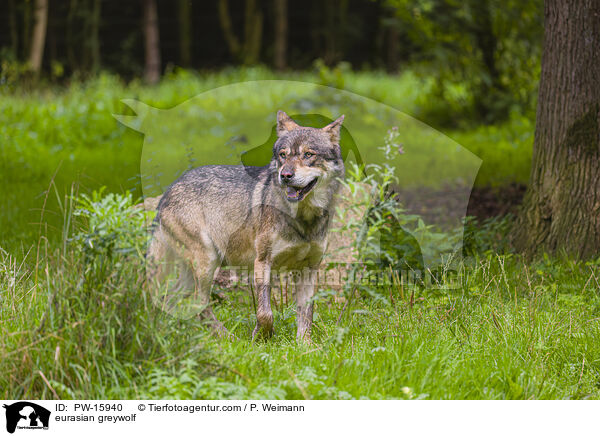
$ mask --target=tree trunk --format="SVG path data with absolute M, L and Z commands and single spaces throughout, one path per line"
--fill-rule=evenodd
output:
M 178 10 L 179 14 L 179 38 L 180 60 L 181 66 L 186 67 L 190 67 L 191 63 L 191 45 L 192 41 L 191 30 L 191 7 L 190 0 L 179 0 L 179 6 Z
M 151 84 L 155 84 L 160 80 L 161 62 L 159 42 L 159 32 L 156 1 L 154 0 L 144 0 L 144 24 L 143 22 L 145 41 L 145 67 L 144 76 L 146 81 Z
M 600 62 L 600 3 L 596 0 L 545 0 L 545 32 L 532 167 L 528 192 L 514 232 L 513 242 L 516 248 L 530 255 L 541 252 L 563 251 L 579 259 L 600 254 Z
M 41 69 L 44 49 L 45 44 L 47 23 L 48 9 L 48 5 L 47 0 L 36 0 L 34 8 L 34 17 L 35 21 L 32 42 L 29 57 L 29 63 L 32 70 L 37 74 L 39 73 Z
M 394 21 L 393 23 L 389 25 L 387 33 L 387 68 L 388 72 L 393 73 L 398 73 L 398 60 L 399 40 L 398 23 Z
M 91 70 L 96 74 L 100 68 L 100 47 L 99 30 L 101 22 L 101 0 L 93 0 L 92 11 L 90 18 L 90 34 L 89 38 L 90 43 L 91 65 Z
M 494 32 L 490 7 L 489 0 L 471 0 L 469 4 L 473 15 L 473 23 L 472 32 L 474 36 L 477 47 L 481 53 L 484 66 L 489 77 L 489 83 L 485 84 L 489 87 L 500 87 L 500 75 L 498 69 L 496 60 L 497 50 L 497 38 Z
M 263 17 L 262 13 L 257 7 L 256 0 L 246 0 L 245 5 L 244 36 L 243 46 L 240 42 L 234 32 L 229 12 L 227 0 L 219 0 L 218 7 L 220 23 L 227 43 L 230 51 L 235 59 L 245 64 L 253 64 L 257 62 L 259 57 L 261 45 L 262 35 Z
M 287 12 L 287 0 L 274 0 L 275 37 L 274 46 L 274 64 L 276 69 L 281 70 L 286 69 L 287 36 L 288 23 Z
M 23 30 L 22 28 L 23 35 L 22 39 L 23 43 L 21 47 L 22 53 L 22 59 L 26 59 L 29 57 L 31 48 L 30 44 L 31 36 L 31 3 L 29 2 L 24 3 L 26 4 L 22 4 L 23 12 Z
M 14 0 L 9 0 L 9 24 L 11 44 L 11 50 L 13 55 L 15 59 L 18 59 L 18 38 L 17 17 L 17 13 L 15 4 Z
M 245 25 L 245 38 L 243 62 L 247 65 L 251 65 L 257 63 L 259 58 L 261 45 L 262 36 L 263 16 L 261 11 L 257 9 L 256 0 L 246 0 Z
M 333 65 L 336 61 L 336 37 L 337 31 L 336 8 L 337 2 L 334 0 L 329 0 L 323 5 L 317 6 L 325 10 L 321 12 L 325 15 L 325 25 L 324 32 L 325 42 L 324 46 L 325 49 L 323 58 L 326 65 Z
M 481 54 L 484 71 L 481 75 L 481 82 L 475 91 L 475 109 L 486 122 L 501 121 L 508 117 L 509 107 L 509 100 L 503 96 L 506 90 L 501 81 L 501 74 L 497 65 L 498 47 L 498 41 L 493 26 L 490 0 L 469 0 L 469 5 L 472 15 L 472 22 L 469 27 L 476 46 Z
M 219 0 L 218 7 L 220 24 L 224 34 L 229 50 L 233 57 L 239 60 L 241 49 L 240 44 L 233 30 L 228 8 L 228 0 Z
M 69 6 L 69 10 L 67 15 L 66 34 L 67 57 L 69 66 L 73 72 L 79 69 L 79 63 L 76 56 L 75 51 L 74 25 L 76 9 L 77 9 L 77 0 L 70 0 Z

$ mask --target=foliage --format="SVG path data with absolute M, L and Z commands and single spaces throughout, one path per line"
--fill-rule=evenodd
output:
M 356 289 L 380 302 L 391 303 L 389 291 L 390 283 L 374 285 L 370 282 L 361 280 L 364 273 L 375 272 L 405 273 L 409 271 L 419 276 L 428 273 L 442 273 L 447 266 L 448 260 L 460 249 L 461 235 L 457 230 L 448 232 L 439 231 L 432 225 L 426 225 L 420 216 L 406 213 L 394 192 L 394 185 L 397 181 L 394 168 L 389 164 L 397 155 L 403 153 L 402 145 L 398 143 L 399 135 L 398 129 L 394 127 L 389 131 L 381 148 L 388 161 L 382 165 L 371 164 L 361 167 L 354 163 L 347 171 L 347 178 L 343 182 L 350 196 L 349 204 L 345 204 L 337 210 L 339 221 L 344 224 L 336 231 L 344 232 L 353 236 L 350 243 L 354 256 L 348 276 L 352 278 L 344 286 L 346 298 L 351 299 Z M 425 265 L 424 258 L 437 260 L 436 265 Z
M 476 217 L 469 216 L 465 218 L 464 225 L 463 254 L 467 256 L 488 255 L 495 253 L 505 254 L 511 252 L 510 240 L 509 235 L 515 216 L 509 215 L 487 218 L 480 223 Z
M 21 265 L 6 253 L 1 259 L 0 276 L 1 322 L 7 333 L 0 344 L 4 358 L 1 367 L 3 378 L 0 383 L 3 396 L 12 397 L 106 398 L 118 396 L 115 391 L 129 387 L 131 379 L 145 373 L 148 365 L 153 366 L 163 361 L 184 359 L 190 352 L 197 359 L 205 353 L 199 347 L 203 340 L 195 325 L 171 318 L 154 306 L 144 287 L 145 273 L 143 259 L 138 250 L 143 247 L 141 231 L 146 227 L 139 211 L 131 208 L 131 197 L 111 194 L 103 197 L 95 193 L 90 197 L 80 197 L 76 200 L 88 223 L 81 223 L 69 245 L 65 239 L 64 250 L 40 243 L 36 265 L 29 266 L 26 258 Z M 66 215 L 65 221 L 77 219 Z
M 85 260 L 92 264 L 96 261 L 103 263 L 107 262 L 111 263 L 115 255 L 123 256 L 125 260 L 132 257 L 143 258 L 148 237 L 148 233 L 145 228 L 145 224 L 150 221 L 150 217 L 153 213 L 145 211 L 142 207 L 134 207 L 131 193 L 121 194 L 109 193 L 104 196 L 105 186 L 94 192 L 89 196 L 84 193 L 76 199 L 78 207 L 74 210 L 74 216 L 79 217 L 82 222 L 79 231 L 70 239 L 83 254 Z
M 235 289 L 220 289 L 221 302 L 214 307 L 217 315 L 236 336 L 233 340 L 216 338 L 196 319 L 184 321 L 171 318 L 152 303 L 144 286 L 145 267 L 137 249 L 143 247 L 144 218 L 128 196 L 97 193 L 76 198 L 78 216 L 64 216 L 64 222 L 76 221 L 63 236 L 74 242 L 55 249 L 43 241 L 37 249 L 37 262 L 19 261 L 0 249 L 0 322 L 6 331 L 0 339 L 0 393 L 6 398 L 46 398 L 299 399 L 512 399 L 600 398 L 598 383 L 600 379 L 600 293 L 597 282 L 599 259 L 584 263 L 565 258 L 544 257 L 529 265 L 518 255 L 499 253 L 510 220 L 487 221 L 480 225 L 467 221 L 467 249 L 476 254 L 475 262 L 462 265 L 452 289 L 441 290 L 415 283 L 393 282 L 378 288 L 360 288 L 365 298 L 345 299 L 331 290 L 321 291 L 315 299 L 315 320 L 312 345 L 295 343 L 294 308 L 279 300 L 274 303 L 276 336 L 266 344 L 250 342 L 254 320 L 252 297 Z M 403 216 L 376 182 L 363 184 L 374 188 L 376 212 L 367 221 L 380 231 L 387 225 L 381 216 Z M 375 247 L 369 225 L 360 238 L 364 265 Z M 104 265 L 103 274 L 87 274 L 91 265 Z M 386 145 L 393 149 L 394 135 L 391 131 Z M 402 261 L 390 251 L 389 261 Z M 377 173 L 386 177 L 385 165 Z M 89 241 L 95 249 L 85 250 Z
M 413 44 L 412 59 L 421 65 L 427 76 L 435 75 L 437 81 L 428 94 L 422 95 L 420 116 L 436 125 L 455 126 L 464 120 L 481 120 L 487 123 L 496 122 L 506 118 L 514 106 L 531 111 L 535 102 L 536 88 L 539 79 L 543 14 L 541 0 L 516 1 L 484 0 L 471 0 L 464 2 L 453 0 L 387 0 L 387 4 L 396 11 L 396 20 L 389 23 L 396 26 Z
M 333 68 L 328 67 L 322 59 L 316 59 L 313 63 L 313 69 L 317 72 L 320 84 L 326 86 L 330 86 L 342 89 L 344 89 L 345 81 L 344 79 L 351 70 L 351 66 L 346 62 L 340 62 Z
M 514 182 L 524 184 L 528 184 L 531 163 L 534 135 L 534 119 L 513 112 L 507 122 L 499 125 L 480 126 L 467 131 L 453 131 L 448 134 L 459 143 L 482 159 L 482 165 L 476 180 L 476 186 L 502 186 Z

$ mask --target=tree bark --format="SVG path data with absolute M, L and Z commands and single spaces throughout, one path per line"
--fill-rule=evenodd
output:
M 48 4 L 47 0 L 36 0 L 34 8 L 34 17 L 35 21 L 32 42 L 29 57 L 29 63 L 32 70 L 37 74 L 39 73 L 41 69 L 44 49 L 45 44 L 47 23 L 48 9 Z
M 287 9 L 287 0 L 274 0 L 275 37 L 274 44 L 274 64 L 276 69 L 281 70 L 286 69 L 287 39 L 288 24 Z
M 23 6 L 23 30 L 22 28 L 23 35 L 22 39 L 23 43 L 21 47 L 22 53 L 22 58 L 27 59 L 30 54 L 31 44 L 30 46 L 31 36 L 31 2 L 26 2 Z
M 154 0 L 144 0 L 144 25 L 143 23 L 145 40 L 145 67 L 144 76 L 146 81 L 151 84 L 155 84 L 160 80 L 161 62 L 159 40 L 159 32 L 156 1 Z
M 101 0 L 93 0 L 92 9 L 90 19 L 90 32 L 89 39 L 90 43 L 91 65 L 91 70 L 96 74 L 100 68 L 100 43 L 99 32 L 101 21 Z
M 246 0 L 245 27 L 245 41 L 243 61 L 245 65 L 251 65 L 257 63 L 259 58 L 262 38 L 263 16 L 261 11 L 257 9 L 256 0 Z
M 191 33 L 191 7 L 190 0 L 179 0 L 179 6 L 178 10 L 179 14 L 179 38 L 180 58 L 181 66 L 186 67 L 190 67 L 192 58 L 191 51 L 192 38 Z
M 530 255 L 542 252 L 554 252 L 563 251 L 577 258 L 585 258 L 600 254 L 600 6 L 598 0 L 545 0 L 545 31 L 532 166 L 529 188 L 514 233 L 513 242 L 516 248 Z
M 398 61 L 399 39 L 399 33 L 397 28 L 398 24 L 394 22 L 394 23 L 389 25 L 387 32 L 387 68 L 388 72 L 393 73 L 398 73 Z
M 244 41 L 241 44 L 234 31 L 229 13 L 228 4 L 228 0 L 219 0 L 218 7 L 220 23 L 227 43 L 230 51 L 233 57 L 245 64 L 253 64 L 258 61 L 260 52 L 262 38 L 263 16 L 262 12 L 257 7 L 256 0 L 245 0 Z
M 13 55 L 17 60 L 18 56 L 18 38 L 17 17 L 17 13 L 15 4 L 14 0 L 9 0 L 9 24 L 11 44 L 11 50 Z

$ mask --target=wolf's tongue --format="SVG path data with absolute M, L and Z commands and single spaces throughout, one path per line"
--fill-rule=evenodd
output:
M 298 196 L 299 192 L 299 190 L 295 188 L 291 187 L 287 187 L 287 191 L 286 192 L 288 197 L 289 197 L 293 198 Z

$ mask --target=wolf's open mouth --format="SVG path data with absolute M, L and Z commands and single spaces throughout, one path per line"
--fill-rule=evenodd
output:
M 287 186 L 286 191 L 288 201 L 293 202 L 297 202 L 302 200 L 311 190 L 315 186 L 317 182 L 318 178 L 314 178 L 310 183 L 303 187 L 299 187 Z

